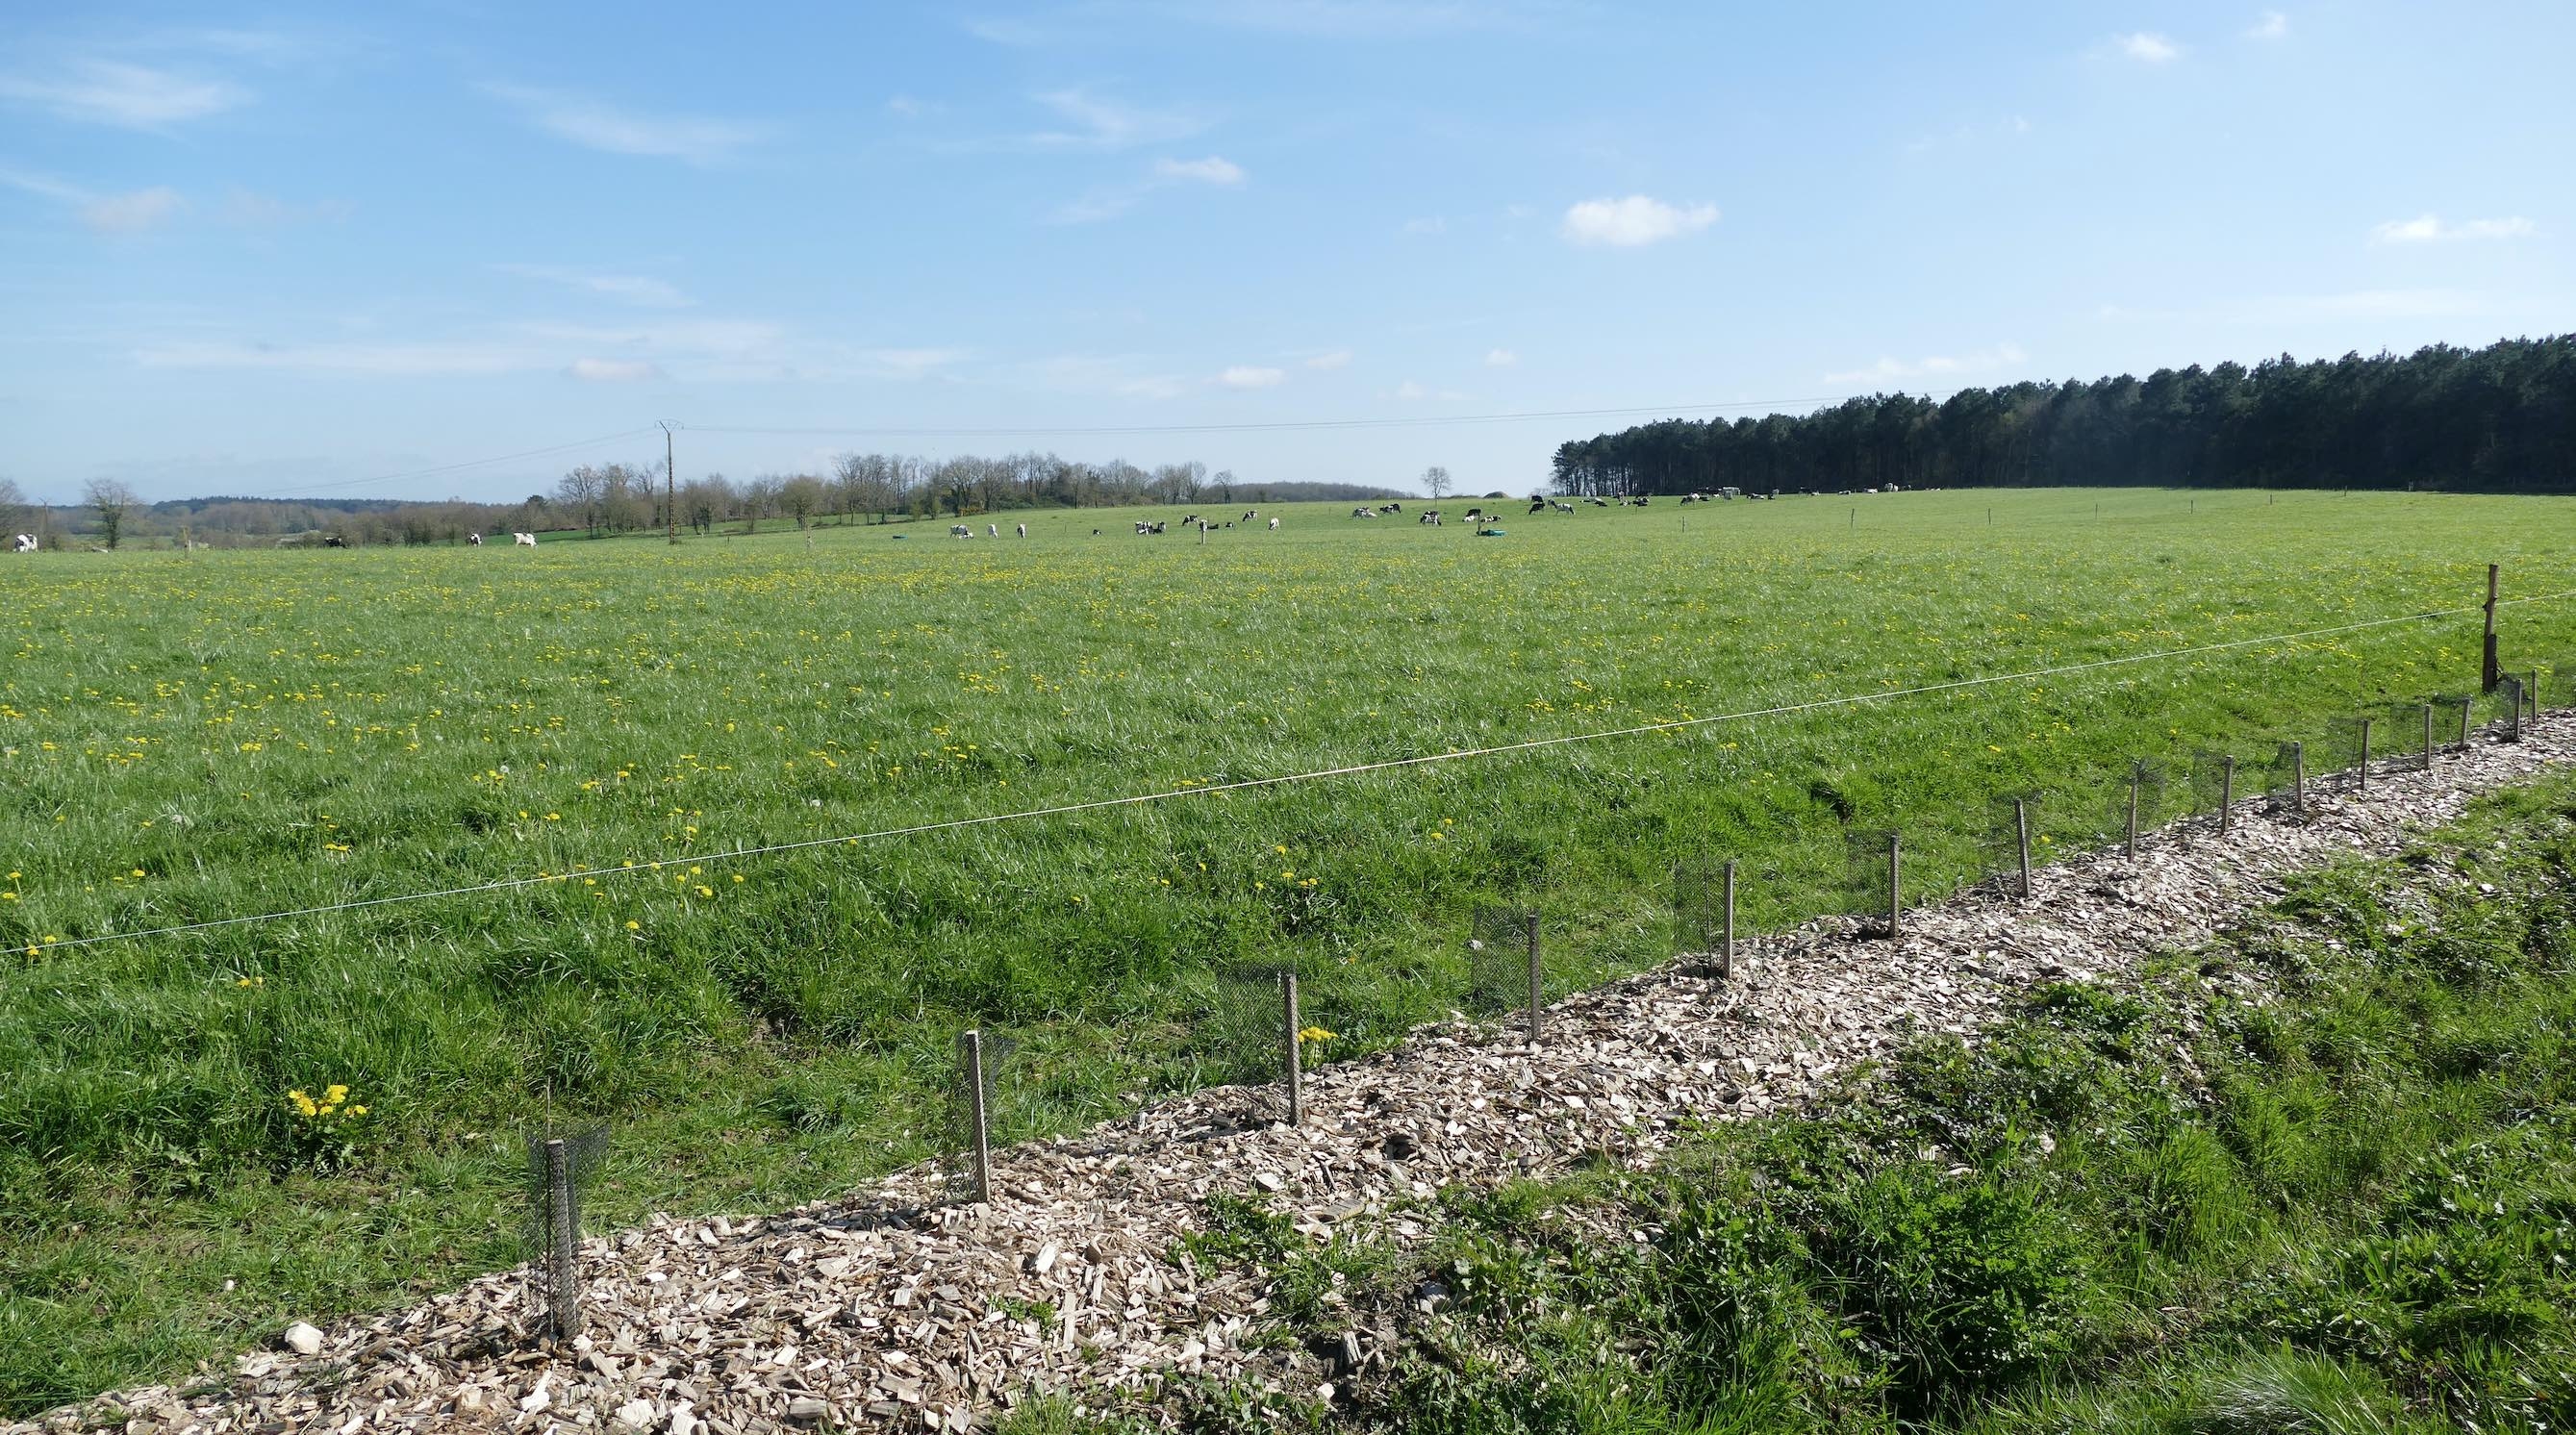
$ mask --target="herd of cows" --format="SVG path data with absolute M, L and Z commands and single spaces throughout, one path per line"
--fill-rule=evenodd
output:
M 1649 507 L 1650 499 L 1644 496 L 1609 499 L 1588 495 L 1571 502 L 1544 496 L 1532 496 L 1526 513 L 1552 512 L 1574 514 L 1578 503 L 1598 507 Z M 1262 518 L 1257 510 L 1246 510 L 1238 520 L 1224 520 L 1192 513 L 1177 521 L 1181 531 L 1225 529 L 1251 525 Z M 1679 504 L 1709 503 L 1740 498 L 1755 500 L 1776 496 L 1725 488 L 1709 493 L 1694 492 L 1678 496 Z M 1502 509 L 1479 506 L 1466 509 L 1463 516 L 1476 525 L 1479 534 L 1500 531 L 1491 527 L 1504 516 Z M 1353 507 L 1351 518 L 1373 519 L 1405 513 L 1402 501 L 1390 500 L 1381 504 Z M 11 551 L 21 554 L 37 552 L 41 545 L 35 534 L 13 534 Z M 1135 521 L 1134 533 L 1140 536 L 1166 534 L 1170 529 L 1169 521 Z M 1438 527 L 1446 523 L 1443 509 L 1421 509 L 1417 511 L 1417 523 Z M 973 525 L 958 522 L 950 527 L 952 537 L 966 540 L 977 536 Z M 512 532 L 513 547 L 537 547 L 536 533 Z M 484 536 L 480 532 L 468 534 L 465 541 L 470 546 L 484 546 Z M 336 535 L 324 538 L 322 547 L 344 547 L 345 542 Z M 985 537 L 999 538 L 999 525 L 985 523 Z M 1267 518 L 1267 531 L 1278 531 L 1281 525 L 1279 516 Z M 1028 538 L 1026 522 L 1014 524 L 1017 537 Z M 280 547 L 301 543 L 301 538 L 280 538 Z M 1098 537 L 1103 530 L 1094 527 L 1092 535 Z M 1895 491 L 1896 485 L 1885 486 L 1886 491 Z

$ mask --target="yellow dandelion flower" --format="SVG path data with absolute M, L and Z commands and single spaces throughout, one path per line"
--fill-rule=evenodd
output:
M 626 930 L 631 931 L 636 931 L 640 930 L 640 922 L 629 918 L 624 925 Z

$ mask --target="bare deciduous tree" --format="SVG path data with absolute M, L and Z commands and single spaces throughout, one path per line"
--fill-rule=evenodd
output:
M 84 501 L 97 511 L 103 545 L 111 551 L 118 546 L 128 510 L 138 501 L 135 491 L 121 480 L 106 478 L 93 478 L 84 485 Z
M 13 479 L 0 476 L 0 542 L 19 530 L 27 504 L 23 492 Z
M 1445 498 L 1452 489 L 1452 479 L 1446 467 L 1434 465 L 1426 469 L 1422 475 L 1421 481 L 1429 496 L 1435 500 Z

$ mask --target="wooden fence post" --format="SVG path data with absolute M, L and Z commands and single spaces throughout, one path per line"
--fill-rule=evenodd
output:
M 1285 1057 L 1289 1125 L 1302 1126 L 1302 1026 L 1296 973 L 1292 970 L 1283 973 L 1281 979 L 1286 1047 Z

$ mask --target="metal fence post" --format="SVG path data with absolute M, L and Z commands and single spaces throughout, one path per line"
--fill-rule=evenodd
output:
M 1285 1051 L 1288 1118 L 1290 1126 L 1302 1126 L 1302 1023 L 1300 1013 L 1297 976 L 1293 970 L 1282 973 L 1281 979 L 1286 1047 Z
M 2436 749 L 2434 730 L 2434 703 L 2427 702 L 2423 706 L 2423 762 L 2428 775 L 2434 768 Z
M 1539 914 L 1533 910 L 1525 916 L 1528 974 L 1527 1034 L 1529 1042 L 1535 1046 L 1540 1039 L 1543 986 Z
M 2125 855 L 2133 860 L 2136 856 L 2140 817 L 2140 795 L 2144 774 L 2142 762 L 2133 762 L 2128 789 L 2126 821 Z
M 1902 906 L 1901 889 L 1901 834 L 1892 831 L 1889 835 L 1888 852 L 1889 885 L 1888 934 L 1891 942 L 1900 935 Z
M 2357 788 L 2359 793 L 2366 796 L 2371 756 L 2371 734 L 2373 719 L 2367 716 L 2359 718 L 2359 760 L 2357 770 Z
M 968 1085 L 968 1109 L 971 1132 L 971 1150 L 975 1199 L 979 1203 L 990 1203 L 990 1151 L 983 1048 L 980 1030 L 970 1029 L 961 1035 L 964 1075 Z
M 1731 979 L 1735 957 L 1738 862 L 1730 858 L 1724 865 L 1723 875 L 1724 919 L 1721 947 L 1720 975 L 1722 979 Z
M 2014 798 L 2019 875 L 2019 896 L 2028 900 L 2032 892 L 2029 820 L 2027 798 Z
M 578 1219 L 575 1205 L 570 1152 L 563 1138 L 551 1138 L 545 1143 L 544 1162 L 547 1233 L 546 1270 L 550 1321 L 556 1340 L 570 1342 L 581 1333 L 578 1260 Z
M 2302 742 L 2295 741 L 2290 743 L 2293 772 L 2293 814 L 2302 819 L 2306 816 L 2304 772 L 2304 746 Z
M 2233 782 L 2236 764 L 2233 755 L 2221 758 L 2221 794 L 2218 818 L 2218 834 L 2222 839 L 2229 834 L 2232 808 Z
M 2459 742 L 2464 754 L 2470 746 L 2471 723 L 2471 712 L 2473 701 L 2464 699 L 2461 704 Z

